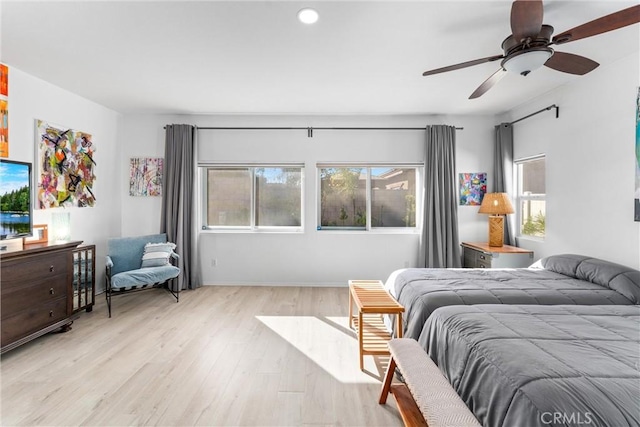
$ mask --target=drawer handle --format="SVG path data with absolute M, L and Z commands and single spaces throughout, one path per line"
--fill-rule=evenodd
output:
M 50 295 L 54 295 L 55 293 L 54 289 L 52 288 L 51 287 L 49 291 Z
M 482 264 L 478 267 L 482 268 L 486 268 L 486 266 Z
M 50 317 L 53 317 L 53 311 L 50 311 L 49 314 Z
M 479 255 L 479 258 L 483 260 L 487 259 L 486 258 L 484 255 Z
M 52 264 L 49 268 L 50 273 L 51 272 L 54 272 L 55 269 L 53 265 Z

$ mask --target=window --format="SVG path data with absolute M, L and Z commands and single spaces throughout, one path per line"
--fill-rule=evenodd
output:
M 517 215 L 519 227 L 519 235 L 538 238 L 544 238 L 545 234 L 546 206 L 545 195 L 546 191 L 545 180 L 545 156 L 537 156 L 537 157 L 516 161 L 517 189 L 518 206 L 517 211 Z
M 245 166 L 222 167 L 204 167 L 204 187 L 206 192 L 205 221 L 205 228 L 241 228 L 254 229 L 261 228 L 302 227 L 302 187 L 303 174 L 301 166 L 267 166 L 263 167 Z
M 335 166 L 329 165 L 319 167 L 320 194 L 319 213 L 319 224 L 320 228 L 339 229 L 352 229 L 367 230 L 373 228 L 416 228 L 416 198 L 417 166 Z

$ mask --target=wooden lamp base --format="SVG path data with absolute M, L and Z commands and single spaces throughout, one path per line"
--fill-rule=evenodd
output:
M 489 246 L 494 247 L 502 247 L 504 244 L 504 216 L 500 215 L 489 215 Z

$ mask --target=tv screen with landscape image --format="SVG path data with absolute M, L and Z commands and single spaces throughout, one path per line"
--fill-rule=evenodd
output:
M 0 159 L 0 239 L 4 240 L 7 239 L 27 237 L 32 235 L 33 220 L 31 199 L 32 201 L 32 185 L 31 164 L 29 163 Z

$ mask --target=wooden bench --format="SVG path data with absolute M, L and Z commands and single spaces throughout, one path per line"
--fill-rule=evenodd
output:
M 463 427 L 480 427 L 480 424 L 435 364 L 414 339 L 393 339 L 388 344 L 391 357 L 384 380 L 379 400 L 379 404 L 385 404 L 389 391 L 393 394 L 405 426 L 417 426 L 440 427 L 452 426 Z M 391 384 L 397 366 L 402 374 L 406 384 Z
M 359 346 L 360 370 L 363 370 L 363 355 L 389 355 L 388 342 L 392 337 L 385 327 L 382 314 L 395 314 L 397 318 L 397 335 L 402 338 L 402 314 L 404 307 L 395 300 L 385 289 L 381 281 L 377 280 L 349 280 L 349 326 L 357 330 Z M 358 310 L 357 317 L 353 313 L 353 306 L 354 302 Z

